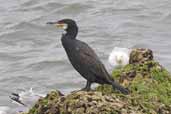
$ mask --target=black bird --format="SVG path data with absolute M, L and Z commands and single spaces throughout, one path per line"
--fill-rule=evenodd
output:
M 46 24 L 52 24 L 59 28 L 61 28 L 65 30 L 67 32 L 62 34 L 62 39 L 61 37 L 62 44 L 72 65 L 87 81 L 86 87 L 81 90 L 89 91 L 91 88 L 91 84 L 95 82 L 95 83 L 104 84 L 109 84 L 113 86 L 113 88 L 118 90 L 124 94 L 129 94 L 129 91 L 123 87 L 118 83 L 112 79 L 112 78 L 108 73 L 104 66 L 95 53 L 92 48 L 91 48 L 85 43 L 81 41 L 76 39 L 76 38 L 78 31 L 78 27 L 75 21 L 71 19 L 65 19 L 55 22 L 49 22 Z
M 11 93 L 11 96 L 9 96 L 11 100 L 12 100 L 24 106 L 28 106 L 24 104 L 20 99 L 20 95 L 17 93 Z

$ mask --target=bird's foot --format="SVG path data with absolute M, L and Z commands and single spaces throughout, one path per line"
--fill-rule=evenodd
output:
M 88 88 L 84 87 L 86 88 L 83 88 L 79 91 L 90 91 L 92 89 Z
M 83 88 L 79 90 L 75 90 L 70 93 L 75 93 L 81 91 L 90 91 L 92 89 L 88 88 Z
M 75 90 L 70 93 L 75 93 L 81 91 L 79 90 Z

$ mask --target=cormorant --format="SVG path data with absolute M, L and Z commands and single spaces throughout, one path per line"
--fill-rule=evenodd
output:
M 49 22 L 46 24 L 52 24 L 59 28 L 65 29 L 66 33 L 62 34 L 62 39 L 61 37 L 62 44 L 72 65 L 87 81 L 86 87 L 81 90 L 89 91 L 91 88 L 91 84 L 94 83 L 105 84 L 109 84 L 113 86 L 113 88 L 118 90 L 122 93 L 125 94 L 129 94 L 129 91 L 125 88 L 120 85 L 120 84 L 113 80 L 111 76 L 110 76 L 102 63 L 99 59 L 95 52 L 94 52 L 92 48 L 91 48 L 85 43 L 81 41 L 76 39 L 76 38 L 78 31 L 78 27 L 75 21 L 71 19 L 62 19 L 62 20 L 55 22 Z

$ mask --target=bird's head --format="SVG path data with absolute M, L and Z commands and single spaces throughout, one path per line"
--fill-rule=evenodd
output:
M 70 39 L 75 39 L 77 35 L 78 31 L 78 29 L 77 25 L 75 21 L 71 19 L 64 19 L 54 22 L 47 22 L 47 24 L 54 25 L 58 28 L 62 29 L 67 32 L 62 35 L 65 35 L 63 36 L 68 35 Z
M 47 22 L 47 24 L 55 25 L 56 27 L 62 29 L 66 31 L 70 31 L 69 30 L 74 28 L 77 27 L 76 22 L 74 20 L 70 19 L 64 19 L 54 22 Z

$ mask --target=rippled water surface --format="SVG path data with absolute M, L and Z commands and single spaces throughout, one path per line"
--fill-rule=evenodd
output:
M 64 18 L 71 18 L 77 21 L 79 28 L 79 33 L 78 38 L 88 43 L 97 53 L 108 69 L 107 59 L 110 52 L 115 46 L 122 47 L 146 47 L 150 48 L 154 51 L 155 59 L 161 62 L 161 64 L 171 71 L 171 26 L 171 0 L 96 0 L 30 0 L 0 0 L 0 68 L 0 105 L 11 105 L 8 96 L 11 92 L 21 88 L 28 88 L 32 87 L 36 90 L 42 92 L 47 92 L 53 89 L 58 89 L 65 93 L 77 89 L 82 88 L 85 84 L 85 80 L 73 69 L 68 60 L 60 41 L 61 33 L 62 31 L 56 29 L 55 27 L 47 26 L 45 22 L 57 20 Z

